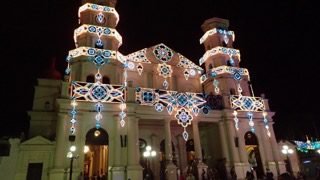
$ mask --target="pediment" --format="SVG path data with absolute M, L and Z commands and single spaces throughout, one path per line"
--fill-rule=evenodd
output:
M 166 45 L 162 43 L 154 45 L 148 48 L 145 48 L 130 54 L 126 56 L 126 59 L 135 63 L 159 64 L 166 63 L 166 64 L 182 68 L 189 69 L 199 70 L 203 70 L 203 69 L 181 54 L 175 51 Z
M 21 145 L 52 145 L 53 143 L 53 142 L 41 136 L 38 136 L 34 137 L 22 143 Z

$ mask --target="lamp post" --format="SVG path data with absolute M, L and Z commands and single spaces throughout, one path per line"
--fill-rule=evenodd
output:
M 287 163 L 288 167 L 287 170 L 291 173 L 292 173 L 291 164 L 289 159 L 289 155 L 294 153 L 294 150 L 290 148 L 286 145 L 283 145 L 282 148 L 281 152 L 285 155 L 286 155 L 286 159 L 288 164 Z
M 69 180 L 72 180 L 72 176 L 73 164 L 73 160 L 78 158 L 80 156 L 76 155 L 75 156 L 76 146 L 72 145 L 69 150 L 70 150 L 67 154 L 67 158 L 71 159 L 70 160 L 70 169 L 69 176 Z
M 145 152 L 144 150 L 143 155 L 146 159 L 147 161 L 147 167 L 146 168 L 148 174 L 149 168 L 148 162 L 150 157 L 155 157 L 156 155 L 156 151 L 152 150 L 151 146 L 147 146 Z

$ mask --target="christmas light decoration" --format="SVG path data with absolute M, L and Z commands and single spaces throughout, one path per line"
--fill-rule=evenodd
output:
M 203 74 L 200 78 L 200 83 L 201 83 L 205 82 L 208 78 L 206 74 Z
M 103 6 L 95 4 L 89 3 L 87 3 L 83 5 L 79 8 L 78 15 L 79 19 L 80 18 L 82 13 L 86 11 L 92 11 L 98 15 L 97 18 L 98 21 L 102 22 L 105 16 L 107 16 L 107 14 L 111 14 L 111 15 L 115 16 L 116 20 L 116 24 L 118 23 L 119 19 L 119 15 L 115 9 L 116 8 L 105 6 Z
M 72 108 L 70 112 L 71 118 L 70 122 L 71 124 L 70 128 L 69 132 L 70 130 L 70 135 L 75 135 L 76 129 L 75 125 L 77 121 L 76 119 L 77 111 L 76 109 L 77 103 L 74 98 L 73 100 L 72 98 L 71 104 Z
M 114 38 L 116 39 L 118 43 L 118 47 L 120 47 L 122 43 L 122 38 L 120 34 L 114 29 L 106 27 L 91 25 L 84 24 L 82 25 L 74 31 L 74 40 L 76 44 L 78 42 L 77 38 L 86 33 L 93 34 L 100 38 Z
M 320 141 L 311 141 L 307 139 L 307 141 L 306 142 L 300 141 L 294 141 L 297 146 L 297 150 L 298 150 L 305 153 L 309 152 L 311 150 L 318 151 L 320 148 Z
M 231 95 L 230 98 L 231 107 L 235 110 L 240 111 L 247 111 L 256 112 L 260 112 L 264 111 L 265 107 L 264 102 L 262 98 L 256 97 L 237 95 Z
M 239 119 L 237 117 L 237 113 L 238 115 L 237 111 L 235 111 L 233 112 L 235 125 L 236 130 L 239 130 L 239 125 L 238 122 L 239 124 Z
M 223 36 L 224 39 L 225 37 L 229 39 L 230 36 L 233 42 L 234 40 L 235 42 L 235 35 L 233 31 L 229 31 L 222 29 L 220 29 L 214 28 L 210 30 L 205 33 L 200 39 L 200 44 L 202 44 L 205 40 L 206 42 L 207 38 L 216 34 L 224 35 Z M 225 43 L 228 44 L 228 42 Z
M 217 46 L 218 47 L 213 48 L 209 50 L 204 54 L 202 58 L 200 58 L 199 63 L 201 65 L 210 57 L 214 56 L 218 54 L 227 55 L 229 57 L 233 57 L 233 60 L 235 56 L 240 63 L 240 51 L 236 49 L 229 48 Z
M 87 59 L 92 61 L 98 56 L 102 57 L 103 58 L 113 59 L 117 59 L 117 52 L 115 51 L 110 50 L 100 49 L 89 47 L 80 47 L 73 50 L 69 51 L 69 55 L 68 55 L 70 59 L 69 62 L 72 63 L 72 61 L 79 57 L 94 57 L 92 58 L 87 58 Z
M 253 118 L 253 113 L 251 112 L 247 112 L 247 116 L 249 120 L 249 122 L 250 130 L 254 133 L 255 132 Z
M 214 89 L 215 93 L 218 94 L 219 94 L 220 91 L 219 86 L 219 81 L 216 79 L 214 79 L 213 84 L 215 88 Z
M 170 61 L 171 61 L 172 58 L 174 53 L 173 52 L 171 49 L 163 44 L 158 44 L 160 45 L 155 46 L 153 50 L 153 53 L 158 60 L 164 63 L 166 63 Z
M 266 132 L 267 130 L 267 134 L 270 138 L 271 136 L 271 132 L 270 134 L 269 128 L 267 116 L 267 112 L 263 112 L 263 119 L 265 126 Z
M 202 93 L 192 93 L 188 92 L 184 93 L 179 93 L 175 91 L 160 90 L 156 90 L 148 88 L 136 88 L 136 102 L 142 105 L 154 106 L 155 110 L 161 113 L 165 107 L 170 115 L 175 111 L 177 112 L 175 116 L 179 124 L 181 124 L 184 128 L 184 138 L 187 137 L 185 128 L 190 125 L 193 118 L 192 114 L 197 117 L 199 111 L 205 107 L 206 101 Z

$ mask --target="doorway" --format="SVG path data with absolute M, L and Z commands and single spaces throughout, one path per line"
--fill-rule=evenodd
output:
M 264 176 L 264 174 L 263 167 L 259 150 L 259 145 L 258 140 L 256 136 L 253 132 L 249 131 L 245 134 L 245 147 L 248 154 L 248 161 L 250 165 L 250 167 L 254 169 L 258 178 L 263 178 Z
M 41 180 L 42 175 L 43 163 L 29 163 L 28 165 L 27 178 L 25 179 L 30 180 Z
M 86 137 L 85 146 L 84 153 L 85 151 L 84 166 L 84 179 L 89 179 L 87 180 L 96 179 L 100 179 L 107 180 L 108 174 L 108 166 L 109 138 L 108 133 L 102 128 L 96 129 L 98 128 L 92 128 L 87 132 Z

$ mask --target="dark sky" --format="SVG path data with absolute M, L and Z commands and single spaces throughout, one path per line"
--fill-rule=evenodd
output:
M 124 55 L 162 42 L 197 63 L 204 52 L 203 46 L 199 44 L 199 40 L 203 33 L 200 27 L 204 20 L 213 17 L 225 18 L 230 20 L 230 30 L 234 31 L 236 35 L 235 48 L 240 49 L 241 55 L 241 66 L 249 69 L 255 93 L 258 97 L 263 92 L 269 100 L 271 109 L 276 112 L 274 119 L 277 138 L 301 139 L 307 134 L 319 138 L 320 124 L 318 114 L 319 91 L 317 87 L 320 81 L 319 52 L 318 40 L 320 20 L 317 7 L 313 4 L 302 0 L 262 1 L 258 3 L 226 0 L 222 1 L 210 0 L 187 1 L 175 0 L 125 0 L 119 0 L 117 8 L 121 18 L 117 28 L 123 39 L 123 44 L 120 50 Z M 78 27 L 77 12 L 80 5 L 80 0 L 37 0 L 20 2 L 16 1 L 4 2 L 1 13 L 1 32 L 0 41 L 2 49 L 1 64 L 1 88 L 3 99 L 0 118 L 2 122 L 0 135 L 9 134 L 16 134 L 20 131 L 26 130 L 28 126 L 26 111 L 32 109 L 33 87 L 36 83 L 36 78 L 41 76 L 48 67 L 51 57 L 57 57 L 57 68 L 62 74 L 66 65 L 65 58 L 69 50 L 74 48 L 73 37 L 73 30 Z

